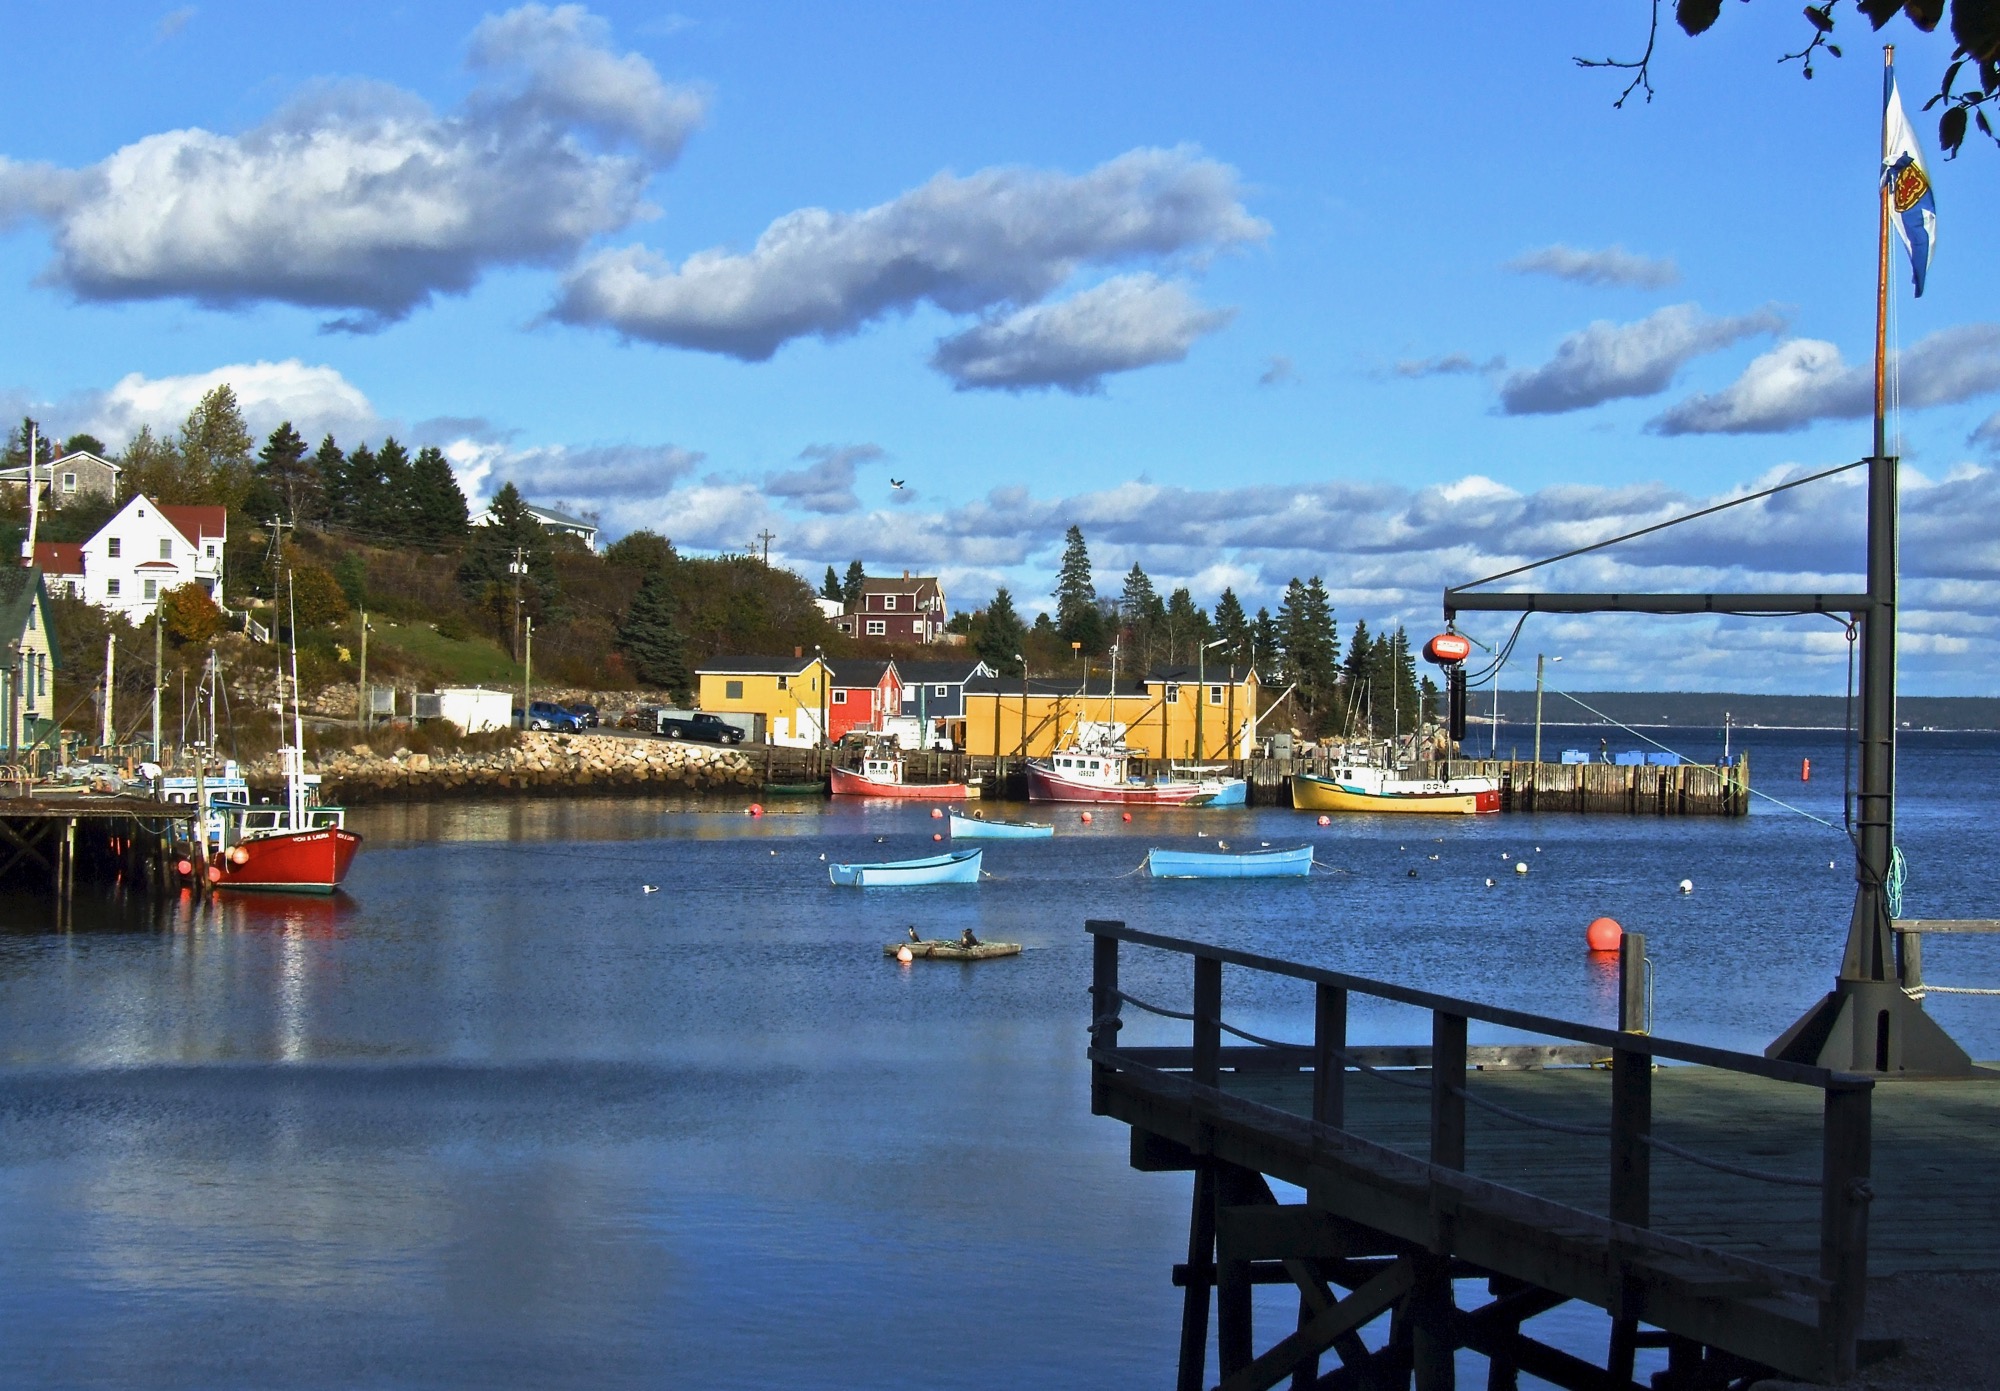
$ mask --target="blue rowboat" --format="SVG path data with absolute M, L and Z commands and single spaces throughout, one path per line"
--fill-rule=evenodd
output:
M 836 886 L 869 887 L 918 886 L 950 884 L 977 884 L 981 869 L 982 848 L 949 853 L 915 860 L 877 863 L 829 864 L 830 883 Z
M 953 839 L 1020 839 L 1053 837 L 1054 824 L 972 817 L 953 812 L 950 816 L 950 834 Z
M 1308 845 L 1290 849 L 1278 849 L 1239 853 L 1193 852 L 1151 849 L 1147 860 L 1150 876 L 1157 878 L 1213 878 L 1220 879 L 1308 877 L 1313 864 L 1313 848 Z

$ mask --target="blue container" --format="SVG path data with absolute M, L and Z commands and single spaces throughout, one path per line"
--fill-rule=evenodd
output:
M 1646 764 L 1654 766 L 1679 766 L 1683 760 L 1679 754 L 1671 752 L 1651 752 L 1646 755 Z
M 1646 761 L 1646 754 L 1642 751 L 1630 751 L 1620 752 L 1614 755 L 1613 762 L 1619 766 L 1643 766 Z
M 1563 750 L 1560 756 L 1560 764 L 1565 765 L 1586 765 L 1591 762 L 1591 757 L 1585 750 Z

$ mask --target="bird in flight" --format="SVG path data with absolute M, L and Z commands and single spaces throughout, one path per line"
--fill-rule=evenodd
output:
M 899 490 L 903 489 L 905 485 L 904 480 L 892 479 L 889 480 L 892 488 Z

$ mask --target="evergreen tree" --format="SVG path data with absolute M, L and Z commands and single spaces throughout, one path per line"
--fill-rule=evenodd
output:
M 1055 589 L 1056 609 L 1056 626 L 1065 641 L 1080 645 L 1084 654 L 1093 656 L 1104 649 L 1103 621 L 1097 603 L 1087 548 L 1079 526 L 1071 525 L 1066 532 L 1064 552 Z
M 37 463 L 49 463 L 56 457 L 56 442 L 50 439 L 33 418 L 24 416 L 10 439 L 4 455 L 4 465 L 10 468 L 25 467 L 28 462 L 29 441 L 32 435 L 36 442 L 35 457 Z
M 102 459 L 110 460 L 110 452 L 108 446 L 94 435 L 88 433 L 80 432 L 71 436 L 63 443 L 62 453 L 88 452 Z
M 1022 665 L 1016 656 L 1025 652 L 1027 630 L 1014 606 L 1010 592 L 1004 586 L 998 589 L 985 614 L 985 625 L 975 649 L 980 658 L 1002 675 L 1022 675 Z
M 315 496 L 310 497 L 311 517 L 301 516 L 300 520 L 314 523 L 339 522 L 345 514 L 347 495 L 347 459 L 331 434 L 326 434 L 310 462 L 316 485 Z
M 1207 615 L 1192 599 L 1190 591 L 1185 587 L 1177 587 L 1165 605 L 1164 628 L 1166 640 L 1166 659 L 1169 665 L 1197 665 L 1199 647 L 1210 637 L 1210 625 Z
M 377 535 L 373 539 L 393 545 L 406 545 L 418 538 L 415 523 L 416 500 L 411 461 L 407 451 L 393 436 L 388 436 L 375 456 L 377 485 L 373 500 L 373 512 L 366 526 Z
M 419 538 L 432 543 L 450 543 L 464 539 L 469 526 L 469 511 L 465 496 L 443 452 L 435 446 L 426 446 L 420 450 L 411 464 L 410 487 L 412 502 L 411 529 Z
M 833 565 L 829 564 L 826 569 L 825 577 L 820 593 L 820 598 L 845 605 L 845 594 L 840 580 Z
M 262 522 L 275 515 L 296 525 L 302 510 L 310 512 L 317 499 L 319 488 L 318 472 L 307 459 L 308 444 L 293 428 L 290 421 L 284 421 L 269 435 L 254 464 L 255 483 L 245 505 L 253 521 Z
M 1260 680 L 1268 682 L 1282 677 L 1283 642 L 1281 628 L 1267 607 L 1260 607 L 1251 631 L 1252 654 L 1251 659 L 1257 669 Z
M 1253 633 L 1240 601 L 1231 588 L 1226 587 L 1219 598 L 1214 610 L 1213 623 L 1216 637 L 1226 640 L 1227 645 L 1218 650 L 1221 661 L 1234 663 L 1240 670 L 1249 666 Z
M 684 638 L 676 619 L 669 578 L 662 572 L 649 573 L 632 601 L 617 634 L 618 645 L 626 655 L 635 675 L 646 684 L 667 689 L 677 699 L 684 699 L 693 683 Z
M 856 611 L 860 608 L 866 575 L 862 562 L 857 558 L 850 562 L 845 573 L 841 596 L 845 607 L 851 611 Z
M 554 576 L 549 535 L 527 510 L 525 501 L 515 485 L 508 481 L 495 493 L 485 524 L 471 528 L 459 570 L 459 584 L 474 601 L 490 607 L 495 603 L 491 587 L 501 587 L 510 603 L 514 576 L 509 570 L 518 549 L 528 568 L 521 591 L 533 612 L 544 595 L 553 591 Z
M 1157 663 L 1166 614 L 1165 608 L 1150 579 L 1136 562 L 1125 580 L 1119 603 L 1122 616 L 1122 641 L 1135 668 L 1144 671 Z
M 1322 731 L 1337 721 L 1339 660 L 1338 641 L 1329 597 L 1318 576 L 1303 584 L 1295 576 L 1289 583 L 1276 621 L 1284 647 L 1283 676 L 1298 685 L 1298 697 L 1312 722 Z
M 1365 621 L 1357 620 L 1343 666 L 1347 687 L 1351 721 L 1355 729 L 1372 732 L 1378 719 L 1386 727 L 1387 711 L 1375 709 L 1375 674 L 1377 659 L 1375 640 L 1368 631 Z

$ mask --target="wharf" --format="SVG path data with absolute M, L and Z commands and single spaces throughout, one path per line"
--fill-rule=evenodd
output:
M 182 884 L 174 863 L 184 854 L 200 855 L 194 843 L 194 807 L 144 797 L 29 787 L 18 782 L 0 795 L 0 886 L 49 894 L 59 922 L 66 924 L 77 879 L 108 885 L 136 886 L 150 893 L 166 893 Z M 206 878 L 194 876 L 195 892 L 206 891 Z
M 1514 1387 L 1522 1371 L 1564 1387 L 1633 1391 L 1637 1349 L 1665 1348 L 1659 1391 L 1706 1391 L 1774 1375 L 1835 1382 L 1919 1334 L 1922 1311 L 1899 1304 L 1867 1308 L 1870 1284 L 2000 1271 L 2000 1074 L 1885 1082 L 1650 1036 L 1549 1019 L 1099 922 L 1086 925 L 1095 939 L 1092 1110 L 1131 1125 L 1134 1167 L 1195 1174 L 1187 1261 L 1173 1271 L 1184 1298 L 1180 1387 L 1202 1387 L 1212 1291 L 1223 1391 L 1275 1386 L 1448 1388 L 1457 1347 L 1488 1357 L 1491 1388 Z M 1310 988 L 1314 1022 L 1310 1041 L 1227 1046 L 1222 987 L 1224 968 L 1291 978 Z M 1609 1312 L 1611 1338 L 1602 1366 L 1537 1341 L 1522 1321 L 1574 1299 Z M 1360 1047 L 1346 1043 L 1347 1003 L 1358 993 L 1429 1013 L 1430 1046 Z M 1120 989 L 1121 951 L 1178 956 L 1192 967 L 1193 1009 L 1148 1003 Z M 1120 1046 L 1125 1005 L 1192 1021 L 1189 1047 Z M 1251 1288 L 1264 1283 L 1298 1287 L 1300 1316 L 1256 1351 Z M 1469 1047 L 1468 1021 L 1564 1042 Z M 1484 1278 L 1490 1302 L 1461 1309 L 1457 1281 Z M 1371 1350 L 1357 1335 L 1387 1313 L 1390 1335 Z M 1271 1179 L 1305 1189 L 1305 1202 L 1277 1202 Z M 1319 1358 L 1331 1352 L 1342 1364 L 1322 1377 Z

